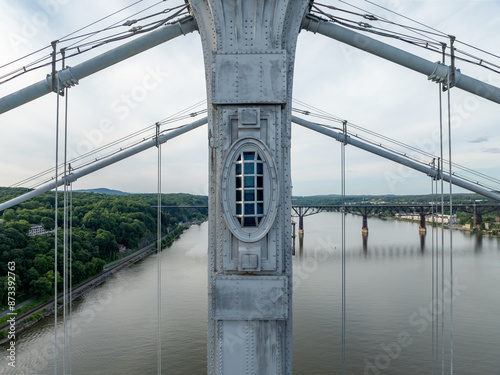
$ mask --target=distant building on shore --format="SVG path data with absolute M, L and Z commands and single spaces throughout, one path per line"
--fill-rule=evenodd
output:
M 418 221 L 420 220 L 420 216 L 421 215 L 417 214 L 397 213 L 395 216 L 400 219 L 405 219 L 409 220 Z M 443 222 L 446 224 L 450 224 L 450 215 L 442 215 L 438 214 L 434 214 L 434 221 L 435 223 L 439 223 Z M 460 224 L 460 219 L 455 216 L 457 215 L 452 215 L 451 218 L 451 222 L 454 224 Z M 432 222 L 432 215 L 426 215 L 426 221 L 428 222 Z
M 45 231 L 45 230 L 42 225 L 34 225 L 36 224 L 32 225 L 28 232 L 28 236 L 33 237 L 40 235 L 45 235 L 49 233 L 50 232 Z

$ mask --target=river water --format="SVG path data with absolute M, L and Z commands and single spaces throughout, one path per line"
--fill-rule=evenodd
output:
M 348 215 L 346 221 L 346 360 L 347 374 L 430 374 L 432 369 L 432 347 L 433 327 L 429 308 L 432 298 L 432 235 L 430 229 L 424 239 L 419 236 L 418 224 L 369 218 L 370 233 L 365 241 L 361 235 L 361 217 Z M 120 375 L 157 374 L 157 351 L 156 256 L 153 255 L 121 272 L 75 301 L 71 318 L 72 339 L 66 341 L 66 373 L 71 365 L 72 374 L 92 374 Z M 478 237 L 457 231 L 453 232 L 453 295 L 449 286 L 449 231 L 445 230 L 445 279 L 444 330 L 439 315 L 438 350 L 441 356 L 441 334 L 445 342 L 445 367 L 449 374 L 450 342 L 450 302 L 453 298 L 453 330 L 454 374 L 500 375 L 500 238 Z M 294 374 L 341 374 L 341 216 L 337 213 L 321 213 L 305 218 L 305 234 L 302 245 L 297 241 L 294 262 Z M 207 269 L 207 223 L 190 227 L 172 246 L 162 253 L 162 368 L 164 374 L 206 374 Z M 0 366 L 0 374 L 53 374 L 54 318 L 50 317 L 21 334 L 16 344 L 17 356 L 15 369 L 8 368 L 5 363 Z M 58 357 L 63 357 L 63 325 L 59 322 Z M 58 362 L 58 373 L 63 373 L 63 362 Z M 436 234 L 434 238 L 440 247 L 441 238 Z

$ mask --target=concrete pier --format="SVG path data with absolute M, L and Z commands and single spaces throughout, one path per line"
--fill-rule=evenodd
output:
M 421 235 L 425 235 L 426 233 L 426 222 L 425 217 L 426 219 L 426 214 L 424 213 L 420 213 L 420 223 L 419 232 Z
M 364 236 L 368 236 L 368 229 L 367 218 L 367 214 L 363 214 L 362 217 L 362 235 Z

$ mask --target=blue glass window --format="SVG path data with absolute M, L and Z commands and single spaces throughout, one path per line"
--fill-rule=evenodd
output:
M 243 155 L 243 159 L 246 160 L 254 160 L 255 158 L 255 153 L 253 152 L 244 152 Z
M 255 201 L 255 191 L 252 189 L 246 189 L 245 192 L 245 200 L 246 202 L 251 201 Z
M 263 188 L 263 176 L 257 176 L 257 188 Z
M 259 225 L 263 218 L 264 214 L 264 175 L 263 160 L 257 152 L 251 151 L 246 151 L 238 155 L 235 165 L 236 185 L 236 216 L 243 227 L 255 227 Z
M 248 227 L 255 227 L 257 223 L 256 222 L 256 218 L 254 217 L 244 217 L 243 226 Z
M 245 183 L 245 186 L 243 187 L 247 188 L 254 187 L 254 176 L 249 176 L 245 175 L 244 179 Z
M 245 203 L 245 210 L 244 214 L 247 215 L 254 215 L 255 213 L 255 204 L 253 203 Z
M 261 163 L 257 163 L 257 174 L 263 174 L 263 164 Z
M 244 169 L 245 175 L 255 174 L 254 173 L 254 163 L 245 163 L 244 165 Z
M 263 201 L 263 190 L 257 190 L 257 201 Z

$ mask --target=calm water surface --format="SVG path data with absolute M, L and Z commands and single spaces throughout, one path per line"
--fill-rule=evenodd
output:
M 347 303 L 346 350 L 348 374 L 430 374 L 432 367 L 432 326 L 428 310 L 432 297 L 432 237 L 430 230 L 424 239 L 419 236 L 417 224 L 369 219 L 370 234 L 365 241 L 361 235 L 361 217 L 348 215 L 346 243 Z M 157 330 L 156 277 L 156 256 L 150 256 L 73 302 L 72 324 L 71 355 L 72 374 L 114 374 L 121 375 L 156 374 Z M 294 374 L 340 374 L 341 346 L 341 240 L 340 213 L 322 213 L 305 219 L 305 236 L 301 246 L 298 240 L 294 263 Z M 476 237 L 454 230 L 453 237 L 454 261 L 454 374 L 500 375 L 500 238 Z M 164 374 L 206 374 L 207 269 L 207 223 L 189 228 L 174 245 L 162 253 L 162 366 Z M 31 375 L 54 374 L 53 358 L 54 318 L 50 318 L 23 332 L 17 343 L 17 366 L 14 372 L 2 365 L 0 372 Z M 445 303 L 445 360 L 448 373 L 450 346 L 450 305 Z M 445 231 L 445 249 L 449 248 L 449 232 Z M 449 253 L 444 267 L 449 280 Z M 451 294 L 447 283 L 444 294 L 449 298 Z M 63 364 L 59 361 L 58 372 L 62 374 Z M 63 326 L 58 322 L 58 332 L 62 334 Z M 59 354 L 62 358 L 63 345 L 59 345 Z

